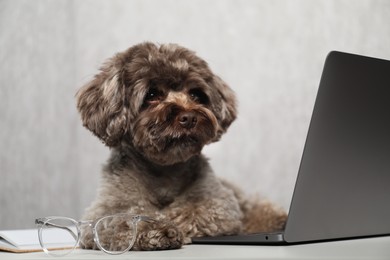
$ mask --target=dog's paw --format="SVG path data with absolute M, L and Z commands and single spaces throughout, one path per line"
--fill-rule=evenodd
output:
M 90 231 L 86 229 L 82 229 L 81 235 L 80 242 L 79 244 L 80 248 L 85 249 L 90 249 L 97 250 L 98 248 L 95 243 L 93 233 Z
M 113 220 L 109 218 L 110 222 L 104 223 L 108 225 L 100 225 L 94 228 L 94 232 L 96 232 L 96 236 L 95 238 L 90 228 L 84 228 L 81 233 L 80 247 L 86 249 L 100 249 L 107 252 L 111 252 L 120 253 L 128 250 L 132 248 L 132 243 L 136 237 L 136 233 L 131 224 L 129 225 L 127 221 L 120 220 L 116 219 Z
M 150 223 L 146 224 L 145 228 L 138 234 L 137 241 L 133 248 L 136 250 L 156 250 L 179 249 L 183 244 L 184 240 L 182 232 L 176 227 L 170 223 L 158 222 L 155 223 Z

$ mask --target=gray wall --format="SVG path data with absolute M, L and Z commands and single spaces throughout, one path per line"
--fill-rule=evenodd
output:
M 0 229 L 33 227 L 34 218 L 49 215 L 59 215 L 79 218 L 85 208 L 95 196 L 101 167 L 110 152 L 82 126 L 75 107 L 74 95 L 78 88 L 92 77 L 105 58 L 134 44 L 147 40 L 160 43 L 175 42 L 197 51 L 199 55 L 208 61 L 213 70 L 229 83 L 236 92 L 240 103 L 239 118 L 220 142 L 204 149 L 217 174 L 237 183 L 250 194 L 268 197 L 287 209 L 290 201 L 324 60 L 330 50 L 339 50 L 390 59 L 390 1 L 384 0 L 329 0 L 315 1 L 311 0 L 289 1 L 272 0 L 262 1 L 239 0 L 193 1 L 168 0 L 156 1 L 147 0 L 113 1 L 29 1 L 1 0 L 0 5 L 0 137 Z

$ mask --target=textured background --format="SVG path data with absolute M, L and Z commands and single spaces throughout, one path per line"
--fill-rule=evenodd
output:
M 175 42 L 194 50 L 209 63 L 214 72 L 221 76 L 236 91 L 239 101 L 239 118 L 219 143 L 210 145 L 205 150 L 217 174 L 237 183 L 249 193 L 267 197 L 288 209 L 291 198 L 324 60 L 329 50 L 339 50 L 390 59 L 390 0 L 362 0 L 282 1 L 278 0 L 258 1 L 221 0 L 211 1 L 150 0 L 126 1 L 36 1 L 0 0 L 0 229 L 33 227 L 34 218 L 49 215 L 60 215 L 78 218 L 95 196 L 99 180 L 99 172 L 110 151 L 82 127 L 75 106 L 74 94 L 80 86 L 91 78 L 106 58 L 135 44 L 146 40 L 160 43 Z

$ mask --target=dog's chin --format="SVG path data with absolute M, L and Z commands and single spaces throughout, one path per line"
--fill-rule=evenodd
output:
M 164 138 L 157 143 L 151 146 L 141 148 L 141 152 L 145 158 L 156 164 L 161 165 L 171 165 L 185 162 L 194 156 L 200 154 L 202 149 L 205 144 L 204 141 L 199 140 L 199 138 L 195 136 L 183 136 L 185 137 L 169 138 Z

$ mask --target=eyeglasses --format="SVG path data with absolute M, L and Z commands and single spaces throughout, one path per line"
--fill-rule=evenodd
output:
M 94 241 L 99 249 L 108 254 L 116 255 L 121 254 L 131 249 L 135 242 L 137 234 L 137 226 L 140 221 L 155 222 L 151 217 L 122 213 L 103 217 L 93 221 L 77 221 L 71 218 L 65 217 L 57 217 L 55 216 L 35 219 L 35 223 L 38 227 L 38 235 L 40 244 L 44 252 L 53 256 L 64 256 L 72 252 L 79 245 L 83 225 L 93 229 Z

